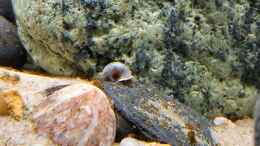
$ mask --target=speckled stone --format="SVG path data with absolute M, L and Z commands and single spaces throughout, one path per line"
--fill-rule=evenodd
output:
M 21 72 L 7 68 L 0 67 L 0 97 L 6 103 L 11 113 L 6 116 L 0 116 L 0 145 L 16 146 L 21 144 L 26 146 L 38 144 L 44 146 L 111 146 L 114 141 L 116 128 L 116 118 L 112 106 L 104 92 L 87 81 L 78 79 L 62 78 L 57 78 Z M 18 112 L 21 116 L 17 119 L 12 115 Z
M 36 63 L 52 74 L 71 75 L 82 74 L 90 76 L 102 70 L 105 65 L 113 61 L 118 61 L 128 64 L 139 80 L 157 83 L 176 98 L 200 112 L 208 116 L 223 115 L 236 118 L 252 114 L 252 108 L 255 103 L 256 89 L 260 87 L 259 75 L 260 71 L 259 67 L 260 17 L 259 12 L 260 2 L 256 0 L 238 0 L 234 1 L 220 0 L 199 1 L 195 0 L 162 0 L 158 1 L 148 0 L 144 1 L 138 0 L 131 1 L 127 0 L 105 0 L 77 1 L 73 0 L 59 1 L 47 0 L 43 1 L 27 0 L 26 3 L 21 3 L 17 0 L 13 0 L 16 13 L 20 36 L 26 48 Z

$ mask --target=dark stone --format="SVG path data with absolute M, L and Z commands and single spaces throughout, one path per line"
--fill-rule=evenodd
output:
M 0 0 L 0 15 L 5 17 L 6 18 L 10 21 L 13 22 L 15 21 L 15 17 L 13 11 L 12 4 L 11 0 Z
M 254 128 L 255 132 L 254 136 L 255 136 L 254 138 L 255 142 L 255 146 L 259 146 L 260 144 L 260 101 L 258 96 L 258 99 L 256 103 L 254 116 L 255 120 L 255 123 Z
M 25 64 L 26 59 L 26 55 L 25 50 L 21 44 L 19 38 L 18 38 L 16 29 L 15 25 L 14 25 L 5 19 L 4 17 L 0 16 L 0 65 L 9 66 L 20 67 Z
M 218 142 L 212 138 L 213 134 L 211 129 L 212 123 L 206 119 L 206 118 L 174 99 L 170 100 L 165 93 L 160 92 L 155 86 L 149 85 L 144 84 L 140 82 L 135 82 L 128 86 L 106 82 L 102 82 L 104 92 L 112 99 L 116 109 L 124 118 L 135 125 L 140 131 L 145 136 L 149 139 L 154 140 L 173 145 L 184 146 L 195 145 L 193 146 L 211 145 L 213 146 Z M 196 136 L 192 135 L 196 133 Z

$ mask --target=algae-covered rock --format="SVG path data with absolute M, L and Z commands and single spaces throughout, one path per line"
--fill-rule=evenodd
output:
M 47 71 L 54 74 L 69 75 L 84 74 L 90 76 L 102 70 L 105 65 L 113 61 L 120 61 L 129 65 L 139 80 L 150 82 L 154 81 L 164 86 L 164 89 L 169 89 L 174 97 L 187 104 L 203 114 L 210 116 L 225 114 L 234 117 L 250 115 L 255 101 L 256 91 L 255 86 L 260 87 L 260 81 L 258 77 L 260 73 L 258 66 L 260 59 L 259 43 L 260 37 L 260 15 L 259 10 L 260 2 L 256 0 L 238 0 L 234 1 L 222 0 L 138 0 L 65 0 L 59 1 L 47 0 L 43 1 L 29 0 L 25 1 L 13 0 L 14 8 L 16 13 L 20 36 L 27 50 L 31 55 L 35 62 Z

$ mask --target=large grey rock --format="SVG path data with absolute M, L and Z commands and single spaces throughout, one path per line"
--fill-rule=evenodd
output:
M 256 91 L 255 86 L 260 88 L 259 72 L 259 56 L 260 24 L 259 1 L 253 0 L 242 0 L 238 1 L 216 0 L 203 1 L 191 0 L 162 0 L 158 1 L 148 0 L 144 1 L 140 0 L 131 1 L 127 0 L 73 0 L 57 1 L 47 0 L 43 1 L 29 0 L 22 3 L 18 0 L 12 0 L 16 13 L 20 36 L 27 50 L 31 55 L 35 62 L 41 66 L 47 71 L 54 74 L 69 75 L 81 74 L 90 75 L 102 70 L 105 65 L 113 61 L 121 61 L 129 65 L 139 79 L 144 81 L 151 82 L 155 81 L 176 98 L 202 113 L 211 116 L 224 114 L 235 118 L 252 114 L 252 108 L 255 102 Z

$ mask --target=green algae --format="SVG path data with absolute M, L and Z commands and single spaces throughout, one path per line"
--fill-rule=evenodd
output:
M 154 1 L 150 0 L 143 1 L 139 0 L 109 0 L 105 1 L 99 0 L 92 4 L 81 1 L 66 0 L 62 4 L 55 1 L 47 0 L 40 2 L 28 0 L 28 5 L 21 7 L 16 0 L 13 0 L 17 17 L 20 36 L 27 50 L 37 64 L 50 73 L 61 75 L 77 75 L 92 76 L 103 69 L 106 64 L 115 61 L 119 61 L 129 65 L 138 80 L 155 84 L 170 92 L 175 98 L 208 116 L 224 115 L 234 117 L 251 116 L 252 110 L 260 83 L 259 76 L 260 72 L 258 68 L 260 51 L 259 52 L 260 29 L 259 2 L 248 0 L 229 1 L 225 0 L 177 0 L 173 1 L 167 0 Z

